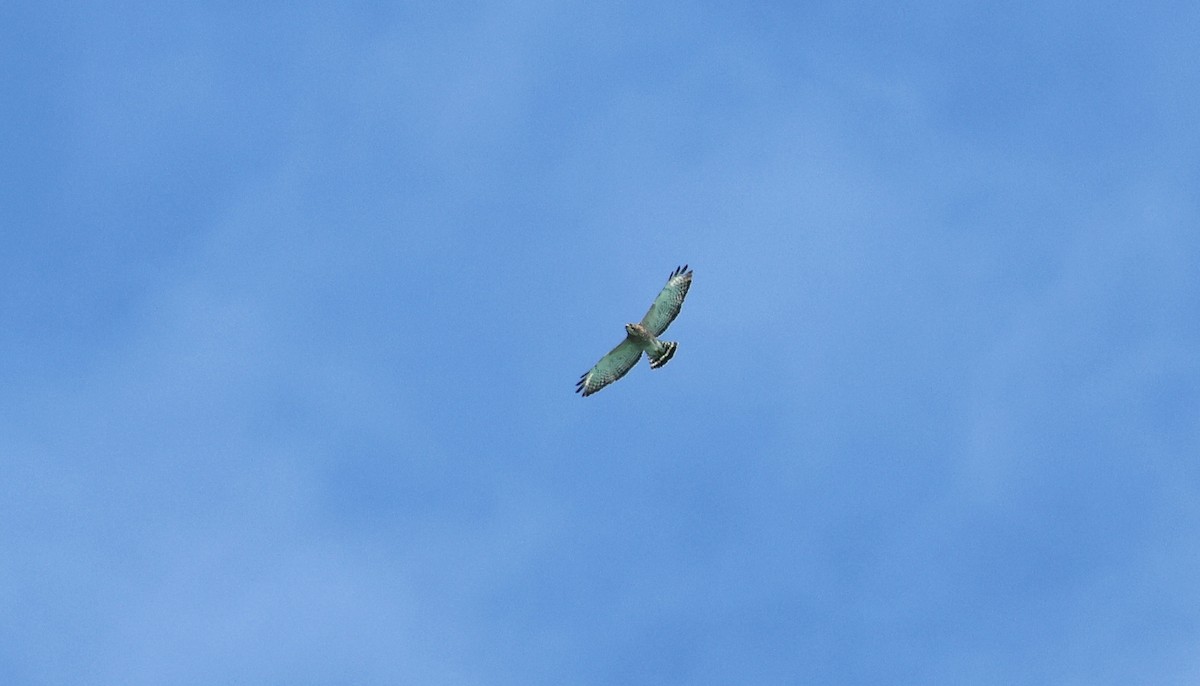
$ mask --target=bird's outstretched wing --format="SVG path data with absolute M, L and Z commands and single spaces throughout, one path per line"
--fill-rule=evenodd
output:
M 670 276 L 665 286 L 656 298 L 648 311 L 640 323 L 655 336 L 661 335 L 678 315 L 691 284 L 693 272 L 685 265 L 674 270 Z
M 577 384 L 576 392 L 581 393 L 585 397 L 594 393 L 628 373 L 637 363 L 641 357 L 642 351 L 638 345 L 628 337 L 603 357 L 590 371 L 582 375 Z

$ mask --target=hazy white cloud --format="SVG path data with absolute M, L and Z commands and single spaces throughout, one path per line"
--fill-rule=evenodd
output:
M 68 153 L 28 167 L 43 195 L 19 202 L 20 238 L 0 260 L 9 290 L 0 347 L 11 381 L 0 395 L 1 516 L 0 672 L 13 682 L 412 681 L 440 683 L 795 682 L 1126 683 L 1134 675 L 1177 684 L 1196 674 L 1195 558 L 1187 544 L 1199 526 L 1191 456 L 1200 442 L 1194 236 L 1186 116 L 1196 99 L 1175 87 L 1189 48 L 1153 7 L 1121 34 L 1110 11 L 1088 13 L 1061 44 L 1045 40 L 1066 9 L 1044 8 L 1036 18 L 945 6 L 902 17 L 870 6 L 734 9 L 529 4 L 420 11 L 357 5 L 325 11 L 152 10 L 79 17 L 46 55 L 66 63 L 49 81 L 71 115 L 37 122 L 29 135 L 70 141 Z M 666 370 L 639 369 L 604 394 L 580 402 L 570 384 L 640 316 L 670 269 L 685 261 L 696 267 L 696 284 L 672 332 L 681 352 Z M 1092 76 L 1089 55 L 1114 68 Z

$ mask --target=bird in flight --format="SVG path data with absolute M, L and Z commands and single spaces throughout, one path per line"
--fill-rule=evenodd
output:
M 677 348 L 677 342 L 663 341 L 658 338 L 678 315 L 691 284 L 693 272 L 685 264 L 671 273 L 665 286 L 655 299 L 640 323 L 625 324 L 626 338 L 605 356 L 589 371 L 583 374 L 576 385 L 576 392 L 586 397 L 621 378 L 635 366 L 644 351 L 647 355 L 652 369 L 664 366 L 673 356 Z

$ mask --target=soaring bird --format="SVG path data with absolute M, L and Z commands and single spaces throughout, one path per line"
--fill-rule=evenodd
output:
M 663 341 L 658 338 L 678 315 L 691 284 L 693 272 L 686 265 L 675 269 L 641 321 L 624 325 L 627 337 L 605 356 L 589 371 L 583 374 L 577 383 L 576 391 L 586 397 L 621 378 L 635 366 L 644 351 L 647 355 L 652 370 L 664 366 L 673 356 L 678 346 L 677 342 Z

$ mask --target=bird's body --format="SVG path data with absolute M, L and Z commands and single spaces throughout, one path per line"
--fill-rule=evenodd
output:
M 677 316 L 691 284 L 692 272 L 686 265 L 672 272 L 666 285 L 655 300 L 641 322 L 626 324 L 627 337 L 581 377 L 577 384 L 576 391 L 587 397 L 622 377 L 636 365 L 643 352 L 647 354 L 652 369 L 656 369 L 666 364 L 673 356 L 678 346 L 674 341 L 663 341 L 658 338 Z
M 657 368 L 663 366 L 673 355 L 677 347 L 677 343 L 661 341 L 640 323 L 626 324 L 627 337 L 643 352 L 650 358 L 651 368 Z

